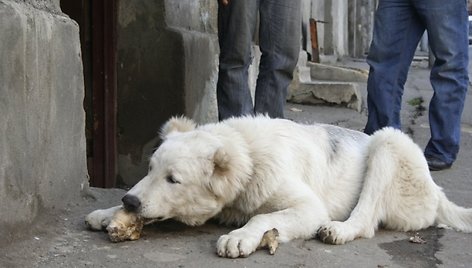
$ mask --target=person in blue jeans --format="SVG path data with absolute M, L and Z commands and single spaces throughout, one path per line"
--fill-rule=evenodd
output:
M 301 0 L 219 0 L 218 13 L 218 34 L 220 50 L 219 63 L 219 75 L 217 85 L 217 99 L 219 120 L 243 115 L 266 114 L 273 118 L 283 118 L 287 92 L 288 87 L 293 77 L 293 72 L 298 60 L 301 43 Z M 251 48 L 253 37 L 255 33 L 258 13 L 259 17 L 259 44 L 262 55 L 260 60 L 259 73 L 256 85 L 255 98 L 253 103 L 248 83 L 248 68 L 252 61 Z
M 409 67 L 414 56 L 417 45 L 425 30 L 427 31 L 430 48 L 435 58 L 431 71 L 430 80 L 434 93 L 429 106 L 429 120 L 431 132 L 431 137 L 424 151 L 430 170 L 440 170 L 450 168 L 458 155 L 461 130 L 461 118 L 468 85 L 468 23 L 467 0 L 380 0 L 375 15 L 373 38 L 367 59 L 370 69 L 367 86 L 368 120 L 364 132 L 370 134 L 383 127 L 388 126 L 400 129 L 401 125 L 400 118 L 401 101 Z

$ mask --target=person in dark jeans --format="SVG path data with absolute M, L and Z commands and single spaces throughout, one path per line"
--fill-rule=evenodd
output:
M 400 117 L 401 101 L 409 67 L 412 61 L 417 45 L 425 30 L 427 31 L 430 48 L 435 58 L 431 71 L 430 79 L 434 92 L 429 107 L 429 120 L 431 132 L 431 137 L 424 151 L 430 170 L 439 170 L 450 168 L 458 155 L 461 130 L 461 118 L 468 85 L 468 16 L 466 0 L 380 0 L 375 16 L 373 38 L 367 59 L 370 69 L 367 87 L 368 119 L 364 132 L 370 134 L 383 127 L 390 126 L 397 128 L 401 127 Z
M 219 76 L 217 84 L 217 97 L 219 121 L 234 116 L 264 114 L 274 118 L 283 118 L 287 92 L 288 87 L 293 77 L 293 72 L 298 60 L 301 40 L 301 0 L 219 0 L 218 13 L 218 33 L 220 50 L 219 65 Z M 261 56 L 254 103 L 252 99 L 248 83 L 248 69 L 252 61 L 251 46 L 256 27 L 258 13 L 260 17 L 259 28 L 259 44 L 262 55 Z

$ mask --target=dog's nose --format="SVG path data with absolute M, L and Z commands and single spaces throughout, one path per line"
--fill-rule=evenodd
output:
M 136 212 L 139 208 L 141 206 L 141 202 L 140 201 L 136 196 L 128 194 L 126 194 L 122 199 L 122 201 L 126 210 L 132 212 Z

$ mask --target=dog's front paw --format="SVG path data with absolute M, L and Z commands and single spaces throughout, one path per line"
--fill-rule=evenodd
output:
M 318 230 L 317 234 L 319 238 L 323 243 L 340 245 L 353 240 L 355 237 L 351 235 L 352 231 L 348 225 L 342 222 L 333 221 L 329 223 L 320 227 Z
M 244 231 L 239 230 L 235 230 L 226 235 L 221 236 L 217 243 L 217 252 L 220 257 L 234 258 L 243 257 L 247 257 L 256 250 L 261 239 Z
M 117 209 L 115 207 L 113 208 L 96 210 L 92 212 L 85 217 L 85 223 L 88 228 L 92 230 L 105 230 L 106 228 L 109 224 L 112 218 L 114 213 Z

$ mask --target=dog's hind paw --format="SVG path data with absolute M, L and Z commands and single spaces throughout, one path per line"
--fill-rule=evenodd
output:
M 317 232 L 318 237 L 323 243 L 339 245 L 344 244 L 355 239 L 355 237 L 352 233 L 352 228 L 343 222 L 338 222 L 334 221 L 320 227 Z

